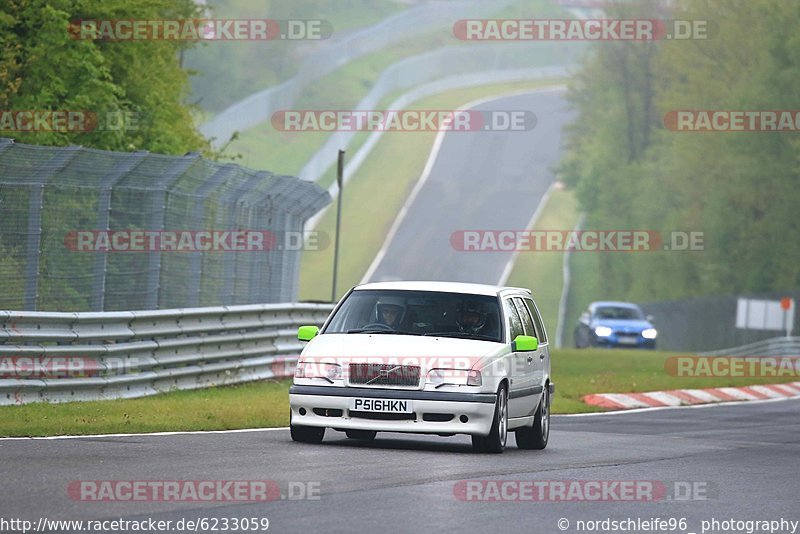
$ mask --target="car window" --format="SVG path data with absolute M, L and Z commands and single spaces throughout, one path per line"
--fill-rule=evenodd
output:
M 532 300 L 528 299 L 523 299 L 524 302 L 533 319 L 538 336 L 539 343 L 547 343 L 547 336 L 542 319 L 537 309 Z
M 504 304 L 505 312 L 509 322 L 511 335 L 509 340 L 512 341 L 519 335 L 524 335 L 524 329 L 520 317 L 515 305 L 512 303 L 511 299 L 504 299 Z
M 364 330 L 375 333 L 426 335 L 437 335 L 503 342 L 498 298 L 492 296 L 429 291 L 395 290 L 355 290 L 349 294 L 324 328 L 322 333 L 358 333 Z
M 538 338 L 536 330 L 534 327 L 533 321 L 527 308 L 520 298 L 512 298 L 521 319 L 525 335 L 536 337 Z
M 599 319 L 618 319 L 622 320 L 639 319 L 643 319 L 643 313 L 638 308 L 617 306 L 605 306 L 599 307 L 595 310 L 595 317 Z

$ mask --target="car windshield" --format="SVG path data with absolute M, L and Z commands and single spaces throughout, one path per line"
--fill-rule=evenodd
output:
M 617 306 L 606 306 L 602 307 L 598 307 L 595 311 L 595 317 L 599 319 L 643 319 L 644 317 L 642 312 L 638 308 Z
M 322 333 L 374 333 L 424 335 L 475 339 L 502 342 L 503 335 L 497 298 L 492 296 L 428 291 L 373 290 L 355 290 L 347 297 L 325 328 Z

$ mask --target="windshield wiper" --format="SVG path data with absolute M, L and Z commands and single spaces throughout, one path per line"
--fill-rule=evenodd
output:
M 346 332 L 348 334 L 354 333 L 385 334 L 410 335 L 417 336 L 426 335 L 423 333 L 405 331 L 389 330 L 377 329 L 351 329 Z
M 346 332 L 348 334 L 358 333 L 381 334 L 394 334 L 399 333 L 393 330 L 375 329 L 366 329 L 360 328 L 362 329 L 351 329 Z
M 451 337 L 469 339 L 484 340 L 488 341 L 497 342 L 497 339 L 490 336 L 483 335 L 479 334 L 472 334 L 465 332 L 430 332 L 423 334 L 426 336 Z

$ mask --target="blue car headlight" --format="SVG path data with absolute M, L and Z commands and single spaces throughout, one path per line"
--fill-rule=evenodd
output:
M 607 337 L 611 335 L 612 333 L 612 329 L 608 327 L 604 326 L 599 326 L 594 329 L 595 334 L 599 337 Z
M 644 330 L 643 329 L 642 334 L 641 334 L 643 338 L 652 340 L 657 338 L 657 330 L 653 328 L 649 328 Z

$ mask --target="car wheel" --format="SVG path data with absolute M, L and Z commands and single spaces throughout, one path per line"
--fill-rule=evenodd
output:
M 472 444 L 474 452 L 502 453 L 505 447 L 507 439 L 508 416 L 507 393 L 505 386 L 501 386 L 497 394 L 493 422 L 488 436 L 472 436 Z
M 318 444 L 322 442 L 324 437 L 325 429 L 324 427 L 312 427 L 300 425 L 293 425 L 291 422 L 291 415 L 290 417 L 290 433 L 292 440 L 298 442 Z
M 376 437 L 377 431 L 361 430 L 346 430 L 345 433 L 347 437 L 351 439 L 366 440 L 372 440 Z
M 515 436 L 518 448 L 528 450 L 533 449 L 540 450 L 546 447 L 549 439 L 550 417 L 550 400 L 549 385 L 546 385 L 541 398 L 532 426 L 520 428 L 516 431 Z

